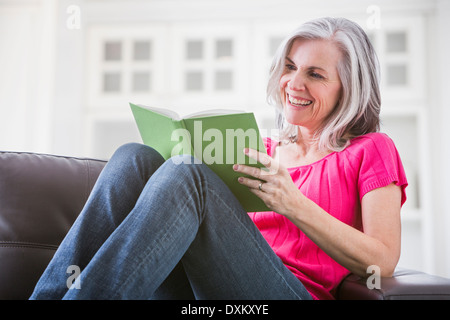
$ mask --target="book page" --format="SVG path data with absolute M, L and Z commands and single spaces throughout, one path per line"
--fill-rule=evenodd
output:
M 181 119 L 180 115 L 176 112 L 172 110 L 163 108 L 151 107 L 144 105 L 135 104 L 138 106 L 155 112 L 165 116 L 169 117 L 174 120 L 181 120 Z
M 242 113 L 246 113 L 245 111 L 241 110 L 220 109 L 219 109 L 214 109 L 210 110 L 207 110 L 194 113 L 188 115 L 182 118 L 187 119 L 201 117 L 205 117 L 222 115 L 233 114 Z

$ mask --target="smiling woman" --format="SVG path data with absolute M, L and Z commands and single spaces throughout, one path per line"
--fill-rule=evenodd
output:
M 316 132 L 314 138 L 318 140 L 321 148 L 337 151 L 343 150 L 352 137 L 379 130 L 379 115 L 381 102 L 379 85 L 380 77 L 378 58 L 366 34 L 360 26 L 346 19 L 334 19 L 326 18 L 311 21 L 302 25 L 286 38 L 274 56 L 267 88 L 268 101 L 277 108 L 277 124 L 281 131 L 281 139 L 296 139 L 298 135 L 297 127 L 286 120 L 284 113 L 284 92 L 279 90 L 281 78 L 286 76 L 287 71 L 291 72 L 298 68 L 289 53 L 302 44 L 309 42 L 302 50 L 315 50 L 316 56 L 310 58 L 308 69 L 304 70 L 304 80 L 310 79 L 310 83 L 314 80 L 328 86 L 340 82 L 342 86 L 339 99 L 331 106 L 332 110 Z M 297 61 L 303 64 L 307 61 Z M 312 42 L 307 40 L 316 40 Z
M 406 177 L 395 145 L 387 135 L 377 132 L 380 105 L 376 56 L 364 32 L 353 22 L 343 19 L 324 18 L 306 23 L 282 44 L 275 58 L 268 87 L 269 100 L 278 108 L 281 132 L 289 141 L 265 140 L 267 154 L 248 149 L 243 150 L 247 156 L 260 162 L 264 168 L 256 168 L 241 164 L 232 166 L 239 175 L 238 182 L 247 187 L 273 211 L 266 212 L 247 212 L 219 177 L 204 164 L 199 164 L 189 156 L 165 160 L 153 148 L 139 144 L 127 144 L 117 150 L 101 174 L 85 206 L 36 286 L 32 299 L 189 299 L 333 299 L 334 290 L 349 272 L 365 276 L 369 266 L 377 266 L 381 276 L 391 276 L 400 254 L 400 210 L 405 200 Z M 69 265 L 80 266 L 80 288 L 66 288 L 66 270 Z

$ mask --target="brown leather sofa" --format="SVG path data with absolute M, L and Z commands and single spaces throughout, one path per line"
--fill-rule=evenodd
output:
M 10 152 L 0 152 L 0 299 L 27 299 L 31 293 L 35 284 L 67 232 L 84 205 L 95 182 L 106 161 L 32 153 Z M 350 275 L 342 281 L 336 292 L 336 299 L 450 299 L 450 280 L 412 270 L 398 269 L 393 278 L 381 278 L 381 289 L 368 289 L 365 279 Z

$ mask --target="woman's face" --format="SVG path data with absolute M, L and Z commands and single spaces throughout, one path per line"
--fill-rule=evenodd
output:
M 332 42 L 324 40 L 306 40 L 298 39 L 293 42 L 292 47 L 285 60 L 285 68 L 283 74 L 280 79 L 280 86 L 285 118 L 289 123 L 307 128 L 312 131 L 317 130 L 325 119 L 337 104 L 340 97 L 342 85 L 337 70 L 337 66 L 342 56 L 341 52 Z

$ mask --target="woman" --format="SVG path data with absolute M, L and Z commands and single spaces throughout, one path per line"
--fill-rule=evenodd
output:
M 265 171 L 241 165 L 232 168 L 244 175 L 238 181 L 247 186 L 266 203 L 274 212 L 246 213 L 221 180 L 204 165 L 175 165 L 183 161 L 165 161 L 152 148 L 136 144 L 128 144 L 118 149 L 103 171 L 88 201 L 35 288 L 32 299 L 77 299 L 162 298 L 169 299 L 332 299 L 335 288 L 349 271 L 365 277 L 368 266 L 378 265 L 382 276 L 391 276 L 400 255 L 400 209 L 406 198 L 404 191 L 407 184 L 402 164 L 394 144 L 386 135 L 378 133 L 380 101 L 377 58 L 369 41 L 361 28 L 349 20 L 325 18 L 305 23 L 282 44 L 274 60 L 268 87 L 269 101 L 277 107 L 281 141 L 265 139 L 268 155 L 245 149 L 248 156 L 259 160 L 269 170 Z M 68 289 L 66 272 L 73 264 L 81 269 L 79 285 Z

